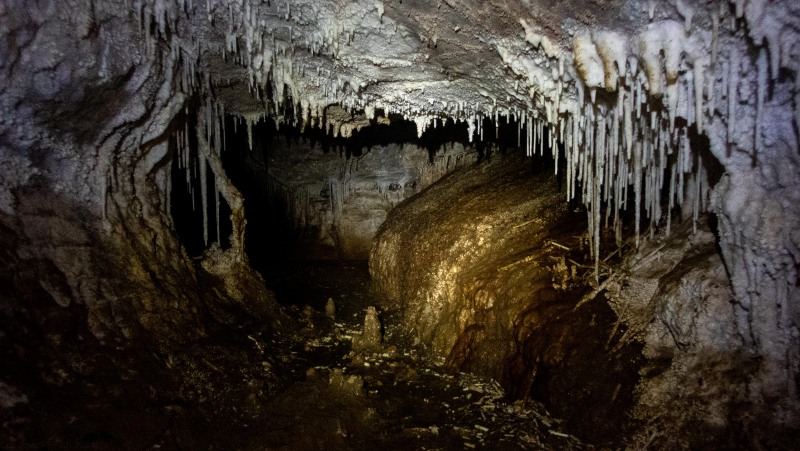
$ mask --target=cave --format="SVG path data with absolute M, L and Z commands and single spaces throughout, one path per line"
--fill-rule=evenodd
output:
M 790 0 L 507 1 L 423 0 L 373 1 L 243 0 L 0 1 L 0 303 L 0 444 L 11 449 L 646 449 L 798 449 L 800 441 L 800 5 Z

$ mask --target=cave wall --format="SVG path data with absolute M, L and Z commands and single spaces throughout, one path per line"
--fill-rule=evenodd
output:
M 725 136 L 719 131 L 710 134 L 712 151 L 726 168 L 726 173 L 713 191 L 711 208 L 719 220 L 720 247 L 736 300 L 736 327 L 740 338 L 753 354 L 764 357 L 763 378 L 757 389 L 768 400 L 788 396 L 797 400 L 799 386 L 796 379 L 800 371 L 800 345 L 796 342 L 800 334 L 800 283 L 798 269 L 800 251 L 797 222 L 798 214 L 798 187 L 800 163 L 797 128 L 793 126 L 794 102 L 791 97 L 794 89 L 786 82 L 770 85 L 771 102 L 756 109 L 763 125 L 752 124 L 758 137 L 751 135 L 753 130 L 738 128 Z M 764 67 L 750 66 L 749 71 L 763 77 Z M 768 88 L 764 86 L 754 91 L 759 95 Z
M 3 173 L 0 208 L 4 226 L 15 235 L 18 245 L 14 259 L 19 263 L 45 260 L 51 267 L 39 265 L 24 275 L 40 283 L 58 305 L 65 307 L 75 304 L 84 306 L 91 330 L 99 339 L 120 340 L 142 335 L 153 337 L 158 341 L 177 342 L 205 334 L 199 312 L 197 271 L 178 242 L 167 207 L 170 126 L 187 101 L 174 66 L 164 64 L 167 52 L 143 38 L 137 22 L 131 20 L 124 3 L 79 3 L 68 9 L 50 1 L 22 5 L 2 4 L 4 43 L 2 50 L 3 71 L 1 164 Z M 254 302 L 268 302 L 265 291 Z
M 565 226 L 568 208 L 554 182 L 543 176 L 534 177 L 531 167 L 521 168 L 522 158 L 510 158 L 466 168 L 453 174 L 409 202 L 395 208 L 377 236 L 370 257 L 370 270 L 378 299 L 384 308 L 401 312 L 405 326 L 419 343 L 441 356 L 448 356 L 461 335 L 474 326 L 485 327 L 486 341 L 476 341 L 477 355 L 472 357 L 475 369 L 500 379 L 499 369 L 508 353 L 507 348 L 513 322 L 527 303 L 529 297 L 548 296 L 558 275 L 552 274 L 550 257 L 556 257 L 540 244 L 550 230 Z M 531 248 L 519 247 L 529 241 Z
M 17 234 L 28 249 L 19 252 L 52 262 L 64 277 L 59 304 L 79 303 L 86 306 L 95 334 L 129 336 L 134 333 L 124 322 L 139 322 L 147 328 L 186 333 L 182 326 L 173 330 L 171 325 L 191 324 L 190 298 L 174 289 L 171 303 L 190 314 L 171 321 L 157 313 L 165 306 L 147 305 L 160 298 L 168 286 L 156 286 L 149 274 L 172 273 L 177 280 L 194 278 L 190 270 L 169 256 L 182 255 L 170 232 L 168 219 L 159 208 L 161 204 L 153 170 L 165 155 L 164 132 L 175 109 L 180 108 L 184 96 L 170 93 L 170 83 L 139 48 L 138 31 L 128 21 L 100 8 L 92 18 L 81 8 L 65 10 L 50 2 L 26 6 L 5 4 L 3 14 L 8 40 L 3 53 L 5 84 L 3 99 L 4 139 L 2 157 L 4 169 L 3 198 L 4 223 Z M 98 23 L 117 28 L 116 39 L 100 39 Z M 134 291 L 120 290 L 120 285 L 140 288 L 147 295 L 133 296 Z M 130 318 L 116 318 L 115 312 L 135 313 Z M 45 274 L 33 276 L 48 280 Z
M 196 405 L 212 396 L 214 406 L 237 402 L 240 412 L 250 394 L 241 390 L 241 374 L 248 374 L 253 397 L 277 383 L 271 368 L 243 364 L 251 357 L 245 352 L 209 348 L 205 340 L 225 324 L 243 326 L 242 318 L 258 318 L 258 332 L 276 331 L 280 316 L 273 297 L 236 247 L 209 253 L 200 261 L 192 261 L 179 241 L 168 207 L 169 179 L 171 155 L 170 136 L 189 99 L 163 45 L 148 41 L 126 2 L 41 2 L 0 2 L 0 25 L 4 38 L 0 44 L 0 270 L 0 395 L 1 441 L 11 447 L 111 446 L 115 448 L 141 448 L 169 440 L 177 447 L 197 447 L 197 436 L 187 432 L 209 421 L 210 413 L 161 410 L 170 403 Z M 233 422 L 237 412 L 232 410 L 215 418 L 214 426 Z M 223 375 L 211 368 L 223 366 L 244 369 Z M 168 426 L 176 435 L 164 439 Z
M 636 341 L 619 342 L 626 329 L 604 299 L 593 299 L 585 281 L 593 277 L 585 237 L 585 215 L 568 205 L 552 172 L 537 171 L 534 164 L 517 150 L 456 171 L 393 210 L 379 231 L 369 261 L 377 301 L 389 317 L 398 319 L 396 329 L 432 354 L 444 358 L 444 369 L 453 374 L 468 372 L 500 380 L 509 400 L 532 399 L 543 402 L 548 411 L 565 421 L 565 426 L 580 438 L 600 446 L 632 422 L 626 414 L 633 405 L 633 395 L 641 366 L 640 345 Z

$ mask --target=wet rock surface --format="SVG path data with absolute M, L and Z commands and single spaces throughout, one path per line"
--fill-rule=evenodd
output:
M 493 346 L 484 346 L 481 360 L 487 369 L 496 368 L 506 348 L 504 343 L 514 318 L 525 305 L 521 298 L 547 297 L 552 290 L 551 257 L 562 256 L 544 244 L 552 229 L 569 227 L 568 206 L 554 181 L 547 175 L 533 176 L 531 166 L 520 156 L 508 156 L 487 164 L 476 165 L 454 174 L 413 199 L 397 207 L 381 228 L 371 252 L 370 269 L 382 307 L 402 311 L 405 324 L 417 341 L 445 357 L 462 332 L 473 324 L 482 325 L 488 340 L 500 340 Z M 580 222 L 580 215 L 570 219 Z
M 738 336 L 737 321 L 748 321 L 736 317 L 739 310 L 713 233 L 714 219 L 702 215 L 694 228 L 691 220 L 681 224 L 669 235 L 658 235 L 644 243 L 638 251 L 630 253 L 607 281 L 605 293 L 612 308 L 628 327 L 621 341 L 637 340 L 644 344 L 645 364 L 641 370 L 642 378 L 636 389 L 634 416 L 642 421 L 642 428 L 630 436 L 630 443 L 665 448 L 797 449 L 800 426 L 791 421 L 792 410 L 797 408 L 797 400 L 784 397 L 765 402 L 758 388 L 761 383 L 759 374 L 765 361 L 746 347 L 747 337 Z

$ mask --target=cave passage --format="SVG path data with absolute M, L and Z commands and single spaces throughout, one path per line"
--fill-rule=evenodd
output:
M 301 131 L 298 126 L 284 124 L 279 127 L 270 119 L 256 121 L 250 130 L 230 115 L 226 120 L 226 142 L 223 157 L 226 171 L 245 199 L 247 253 L 252 265 L 268 278 L 271 271 L 279 269 L 289 260 L 366 260 L 372 236 L 390 209 L 397 203 L 419 192 L 434 179 L 469 161 L 476 164 L 491 160 L 492 154 L 518 151 L 519 122 L 503 117 L 496 126 L 493 120 L 484 119 L 484 139 L 470 143 L 466 121 L 455 122 L 449 118 L 441 120 L 418 137 L 416 123 L 391 115 L 389 124 L 378 124 L 374 117 L 371 124 L 356 131 L 350 137 L 334 136 L 319 127 L 307 127 Z M 552 169 L 553 162 L 549 148 L 529 150 L 534 156 L 528 164 L 537 170 Z M 360 250 L 348 249 L 348 229 L 364 227 L 355 220 L 372 223 L 361 235 Z M 362 218 L 343 217 L 338 201 L 360 207 Z M 303 174 L 297 168 L 310 162 L 323 167 Z M 438 161 L 439 167 L 433 175 L 424 175 Z M 371 199 L 381 196 L 389 198 L 383 203 Z M 457 145 L 461 151 L 451 151 Z M 381 156 L 369 155 L 373 151 Z
M 628 346 L 606 360 L 600 343 L 616 334 L 616 315 L 601 304 L 572 313 L 570 309 L 589 291 L 590 253 L 585 244 L 586 213 L 578 197 L 566 202 L 563 175 L 567 167 L 563 149 L 552 153 L 549 128 L 544 127 L 538 143 L 525 143 L 522 124 L 513 118 L 483 119 L 470 139 L 468 122 L 443 119 L 418 136 L 417 124 L 392 115 L 384 124 L 375 118 L 348 137 L 335 136 L 317 127 L 278 126 L 271 118 L 247 123 L 234 116 L 225 116 L 222 159 L 227 175 L 245 199 L 245 250 L 251 265 L 260 272 L 267 286 L 303 327 L 299 337 L 280 351 L 292 355 L 289 366 L 293 382 L 285 391 L 314 405 L 332 402 L 345 403 L 341 412 L 322 412 L 331 421 L 349 421 L 345 435 L 370 444 L 375 430 L 368 417 L 376 409 L 383 418 L 381 427 L 393 430 L 392 437 L 411 446 L 516 446 L 547 443 L 553 437 L 567 440 L 551 446 L 580 446 L 581 440 L 609 443 L 623 426 L 624 416 L 612 413 L 630 408 L 640 348 Z M 440 357 L 419 344 L 403 322 L 403 311 L 377 298 L 371 279 L 369 258 L 380 259 L 372 250 L 385 222 L 398 205 L 424 203 L 436 197 L 468 209 L 458 230 L 485 215 L 501 217 L 507 213 L 494 207 L 505 195 L 522 204 L 545 186 L 565 215 L 547 226 L 541 235 L 517 235 L 518 226 L 504 224 L 517 251 L 501 246 L 482 257 L 491 262 L 482 269 L 488 275 L 527 261 L 521 255 L 545 247 L 570 245 L 570 252 L 537 257 L 537 265 L 561 261 L 560 288 L 552 290 L 554 277 L 534 271 L 529 285 L 512 278 L 497 282 L 509 297 L 526 298 L 519 322 L 540 314 L 540 335 L 515 325 L 516 349 L 500 357 L 495 368 L 487 371 L 474 337 L 455 330 L 453 350 Z M 173 221 L 190 255 L 200 255 L 213 244 L 216 229 L 230 233 L 227 205 L 221 201 L 219 215 L 208 226 L 209 241 L 203 242 L 201 184 L 196 153 L 192 153 L 195 117 L 184 117 L 189 152 L 173 152 L 172 193 Z M 330 430 L 297 432 L 321 412 L 300 410 L 281 394 L 265 408 L 274 416 L 298 415 L 300 419 L 285 425 L 293 434 L 271 433 L 270 440 L 302 446 L 298 434 L 312 442 L 325 439 Z M 561 417 L 569 434 L 521 430 L 519 423 L 532 413 L 524 402 L 501 414 L 494 406 L 533 399 Z M 355 337 L 366 335 L 365 311 L 376 305 L 382 332 L 377 342 L 363 349 Z M 406 264 L 410 274 L 431 272 L 435 264 L 424 255 L 411 254 Z M 447 178 L 476 179 L 445 194 L 426 194 Z M 441 236 L 435 225 L 420 232 L 444 243 L 462 239 L 456 229 Z M 409 221 L 433 224 L 440 220 L 436 211 L 413 215 Z M 604 254 L 618 247 L 611 234 L 602 243 Z M 498 333 L 481 321 L 465 329 Z M 319 389 L 320 379 L 331 379 L 336 392 Z M 592 395 L 574 397 L 575 387 L 591 387 Z M 625 238 L 631 234 L 633 215 L 625 215 Z M 212 180 L 205 187 L 209 200 L 218 196 Z M 602 422 L 586 412 L 602 412 L 612 415 Z M 208 216 L 216 215 L 214 202 L 207 202 Z M 605 384 L 607 374 L 617 374 L 614 384 Z M 458 225 L 458 212 L 442 211 L 442 218 L 453 214 Z M 547 349 L 555 346 L 565 348 L 557 355 Z M 392 407 L 365 407 L 377 401 Z M 363 389 L 369 400 L 354 398 Z M 425 416 L 410 415 L 421 410 L 424 403 Z M 531 366 L 544 358 L 547 364 Z M 486 178 L 473 171 L 493 174 Z

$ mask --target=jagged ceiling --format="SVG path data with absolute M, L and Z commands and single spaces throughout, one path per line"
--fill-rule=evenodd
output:
M 192 97 L 210 145 L 220 152 L 220 119 L 226 112 L 240 116 L 249 124 L 265 116 L 328 129 L 345 137 L 374 117 L 375 112 L 399 114 L 416 122 L 419 134 L 444 116 L 466 121 L 471 139 L 481 139 L 483 118 L 512 117 L 521 125 L 520 143 L 530 150 L 562 144 L 566 156 L 568 196 L 580 195 L 594 215 L 589 228 L 597 235 L 601 203 L 613 212 L 624 206 L 631 186 L 636 208 L 656 222 L 670 206 L 684 203 L 695 212 L 706 207 L 708 185 L 689 138 L 691 129 L 708 135 L 710 150 L 726 169 L 752 167 L 758 159 L 773 172 L 763 176 L 765 190 L 796 185 L 797 176 L 798 74 L 800 5 L 792 1 L 591 1 L 587 2 L 415 0 L 392 1 L 135 0 L 84 3 L 77 0 L 65 6 L 46 1 L 21 4 L 0 3 L 5 20 L 1 66 L 9 83 L 3 94 L 4 128 L 22 143 L 45 137 L 17 124 L 35 122 L 57 143 L 63 133 L 102 146 L 120 139 L 117 149 L 136 149 L 158 144 L 167 128 Z M 97 200 L 106 192 L 95 187 L 111 175 L 108 160 L 95 164 L 82 158 L 74 175 L 93 173 L 81 196 Z M 146 160 L 153 166 L 167 153 L 163 149 Z M 661 190 L 669 188 L 669 201 L 662 202 Z M 346 117 L 358 112 L 355 123 Z
M 796 72 L 793 56 L 799 21 L 793 2 L 633 1 L 546 2 L 522 1 L 258 1 L 242 0 L 219 2 L 210 0 L 204 3 L 160 1 L 130 5 L 153 50 L 173 65 L 180 82 L 176 90 L 190 93 L 199 89 L 214 98 L 214 113 L 205 114 L 208 122 L 226 112 L 243 116 L 249 125 L 264 115 L 328 128 L 334 135 L 348 135 L 360 126 L 325 110 L 335 104 L 338 111 L 364 112 L 370 120 L 378 109 L 416 121 L 419 135 L 438 118 L 446 116 L 468 121 L 470 139 L 482 137 L 480 118 L 504 116 L 521 120 L 527 149 L 563 143 L 567 149 L 569 197 L 578 190 L 595 215 L 589 226 L 597 235 L 601 204 L 608 203 L 618 210 L 627 202 L 627 186 L 633 187 L 637 212 L 643 209 L 653 222 L 662 217 L 661 189 L 669 187 L 671 205 L 685 202 L 685 192 L 706 193 L 704 169 L 690 156 L 689 128 L 693 124 L 700 133 L 713 126 L 713 133 L 726 135 L 711 148 L 719 159 L 731 157 L 724 142 L 743 149 L 742 158 L 762 147 L 766 93 L 783 68 Z M 694 212 L 705 208 L 704 195 L 689 196 Z M 672 159 L 672 174 L 663 174 Z
M 548 113 L 548 122 L 555 122 L 557 113 L 574 113 L 583 87 L 616 92 L 620 77 L 629 86 L 640 84 L 655 98 L 669 88 L 677 89 L 678 74 L 691 70 L 703 82 L 702 73 L 714 68 L 720 51 L 719 39 L 748 33 L 758 43 L 765 35 L 771 42 L 769 63 L 774 77 L 782 64 L 793 64 L 781 55 L 790 52 L 788 43 L 796 42 L 792 5 L 771 5 L 766 11 L 764 2 L 620 1 L 561 2 L 507 1 L 486 2 L 447 0 L 419 1 L 239 1 L 211 2 L 157 2 L 132 6 L 144 29 L 153 29 L 157 38 L 167 41 L 173 54 L 193 76 L 201 69 L 229 110 L 242 114 L 265 113 L 264 103 L 250 101 L 242 93 L 256 90 L 262 95 L 269 89 L 284 90 L 303 107 L 303 118 L 320 114 L 319 110 L 331 104 L 360 109 L 384 108 L 414 117 L 446 114 L 457 117 L 511 111 Z M 670 110 L 676 110 L 677 96 L 670 96 Z M 713 85 L 700 100 L 713 98 Z M 274 95 L 272 101 L 283 101 L 282 95 Z M 737 18 L 747 15 L 747 23 Z

